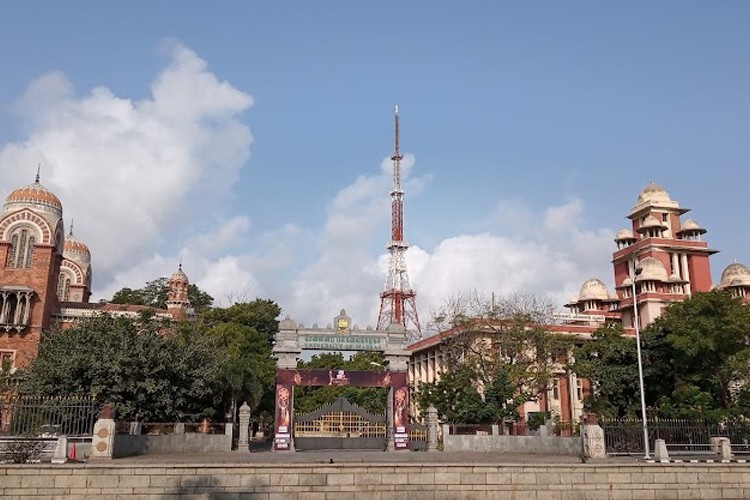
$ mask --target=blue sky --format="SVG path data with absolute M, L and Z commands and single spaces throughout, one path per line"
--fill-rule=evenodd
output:
M 734 259 L 750 265 L 750 238 L 745 228 L 750 128 L 750 4 L 741 1 L 579 2 L 350 2 L 36 2 L 0 2 L 0 178 L 4 193 L 33 179 L 37 163 L 42 162 L 42 182 L 63 200 L 66 219 L 75 218 L 75 233 L 93 249 L 95 298 L 172 272 L 181 258 L 190 278 L 225 303 L 235 297 L 272 297 L 296 320 L 325 323 L 343 307 L 361 324 L 374 323 L 387 260 L 389 168 L 394 103 L 401 106 L 402 150 L 407 153 L 406 238 L 413 247 L 407 257 L 423 318 L 451 294 L 466 290 L 546 293 L 558 303 L 575 294 L 585 278 L 600 277 L 612 290 L 611 240 L 648 181 L 662 184 L 709 231 L 705 238 L 721 252 L 712 258 L 714 281 Z

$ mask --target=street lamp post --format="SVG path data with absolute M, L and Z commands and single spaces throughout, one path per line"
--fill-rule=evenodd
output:
M 635 257 L 632 262 L 632 287 L 633 309 L 634 316 L 633 317 L 636 338 L 637 354 L 637 358 L 640 392 L 642 417 L 643 437 L 644 443 L 645 459 L 650 459 L 650 452 L 647 423 L 647 419 L 645 399 L 645 393 L 643 371 L 640 336 L 639 318 L 636 295 L 636 278 L 641 270 L 636 268 Z

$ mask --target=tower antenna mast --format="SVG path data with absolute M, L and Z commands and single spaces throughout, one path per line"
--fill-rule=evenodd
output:
M 399 109 L 396 104 L 394 117 L 395 133 L 395 146 L 391 159 L 393 163 L 393 185 L 391 193 L 391 239 L 387 247 L 389 251 L 389 269 L 384 289 L 380 296 L 381 300 L 380 309 L 377 325 L 378 330 L 386 329 L 391 323 L 399 323 L 405 328 L 407 337 L 411 339 L 418 339 L 422 337 L 420 324 L 416 307 L 416 293 L 411 287 L 405 261 L 405 254 L 408 246 L 403 239 L 403 204 L 404 192 L 401 185 L 401 167 L 400 163 L 403 158 L 400 152 Z

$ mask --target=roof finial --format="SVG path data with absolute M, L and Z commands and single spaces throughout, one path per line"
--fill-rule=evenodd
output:
M 180 271 L 182 271 L 182 258 L 180 258 L 178 269 Z
M 40 181 L 40 170 L 41 162 L 38 163 L 36 178 L 35 179 L 35 183 L 39 183 Z
M 69 237 L 73 237 L 73 228 L 74 222 L 72 218 L 71 221 L 69 232 Z

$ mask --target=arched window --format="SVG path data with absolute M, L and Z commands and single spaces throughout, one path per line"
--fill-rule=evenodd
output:
M 69 290 L 71 281 L 69 277 L 62 271 L 59 276 L 57 293 L 59 301 L 68 301 L 69 297 Z
M 33 257 L 33 250 L 36 239 L 34 235 L 34 231 L 27 226 L 23 226 L 14 230 L 10 237 L 11 247 L 9 250 L 7 266 L 13 268 L 31 268 Z

